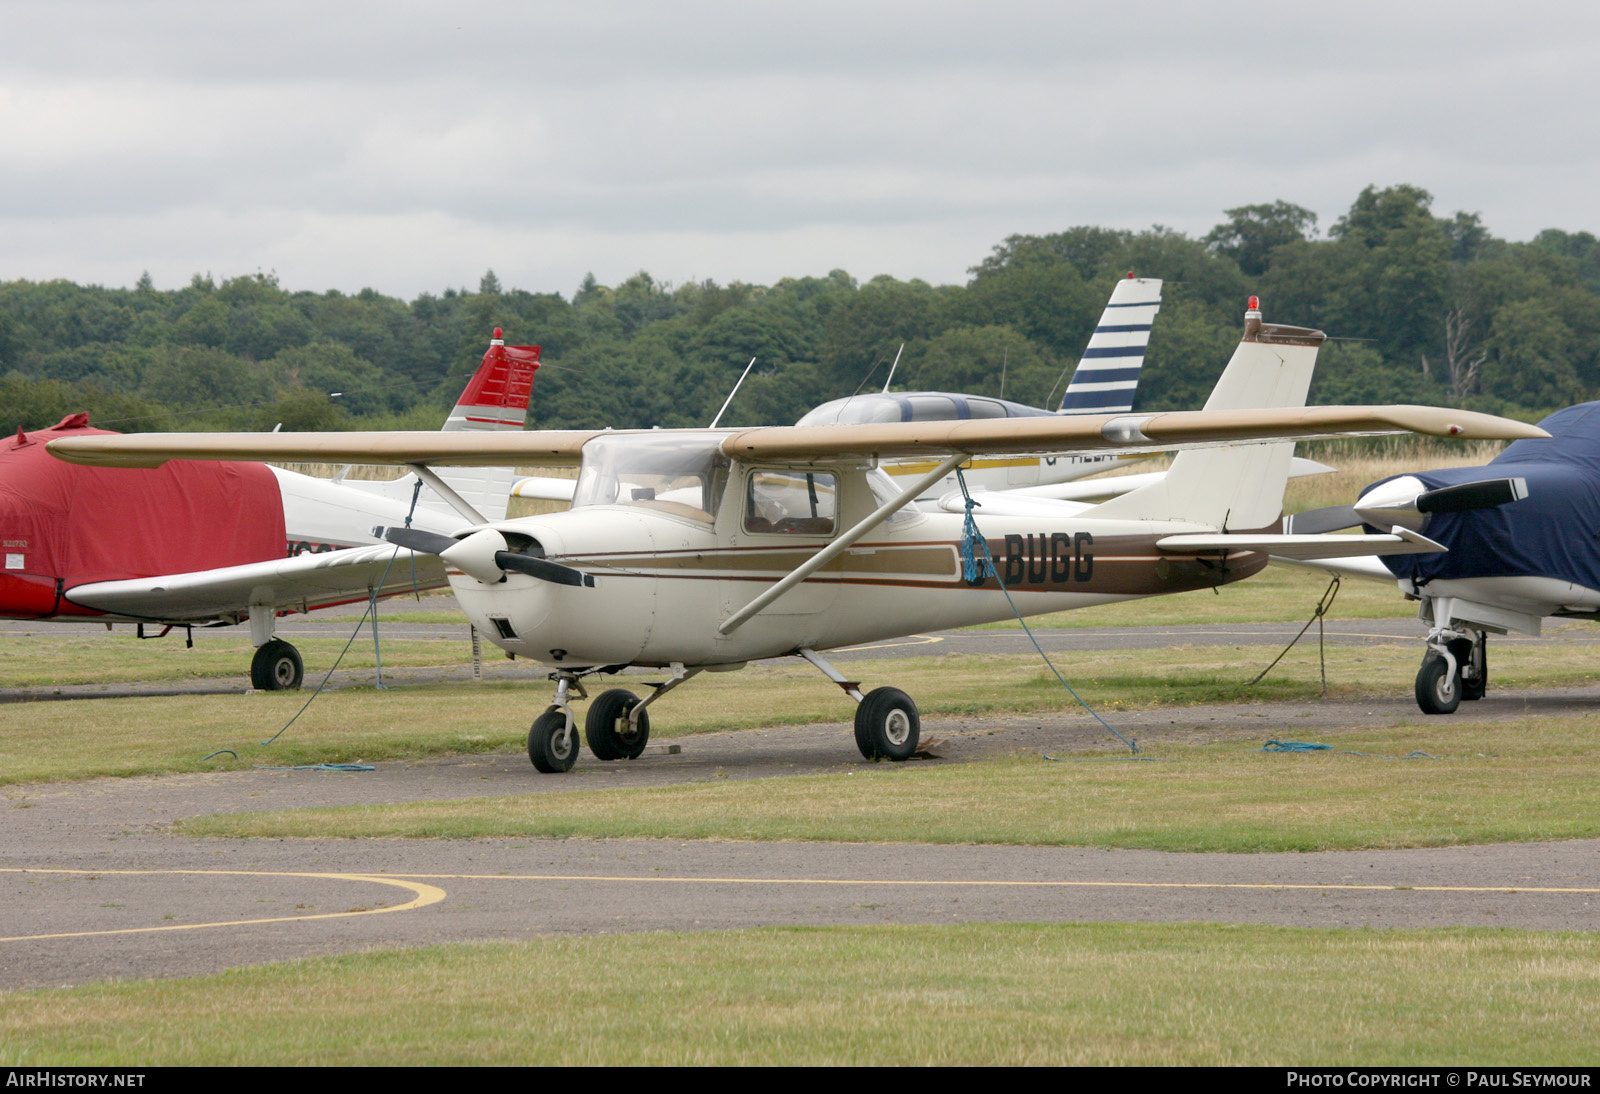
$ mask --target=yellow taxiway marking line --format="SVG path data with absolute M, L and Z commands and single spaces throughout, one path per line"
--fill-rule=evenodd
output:
M 528 881 L 571 882 L 631 882 L 709 884 L 949 887 L 1125 888 L 1164 889 L 1338 890 L 1342 891 L 1492 893 L 1600 894 L 1600 887 L 1442 886 L 1387 884 L 1242 882 L 1235 883 L 976 879 L 972 880 L 722 877 L 594 875 L 424 874 L 405 874 L 406 877 L 436 880 Z
M 365 874 L 219 870 L 96 870 L 45 868 L 0 868 L 0 873 L 33 874 L 60 874 L 86 876 L 153 876 L 162 875 L 274 877 L 369 882 L 408 890 L 414 894 L 412 900 L 392 907 L 292 916 L 244 919 L 193 924 L 174 924 L 157 926 L 0 937 L 0 942 L 26 941 L 186 930 L 304 921 L 383 914 L 417 909 L 443 901 L 447 895 L 445 891 L 432 885 L 397 878 Z
M 832 652 L 858 652 L 871 650 L 938 643 L 944 641 L 943 637 L 935 635 L 919 635 L 909 635 L 906 639 L 878 644 L 846 647 Z

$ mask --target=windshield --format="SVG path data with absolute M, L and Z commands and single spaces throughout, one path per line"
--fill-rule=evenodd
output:
M 725 434 L 696 432 L 687 434 L 624 433 L 598 436 L 585 444 L 572 507 L 615 504 L 637 505 L 709 522 L 714 518 L 728 477 L 729 462 L 719 448 Z

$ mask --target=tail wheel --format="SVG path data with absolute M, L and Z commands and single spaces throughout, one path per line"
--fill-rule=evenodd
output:
M 295 690 L 301 687 L 304 674 L 302 659 L 295 647 L 280 639 L 272 639 L 257 648 L 252 661 L 251 670 L 252 686 L 259 690 Z
M 1461 681 L 1458 673 L 1452 673 L 1448 662 L 1439 654 L 1431 650 L 1425 656 L 1415 681 L 1415 695 L 1418 706 L 1424 714 L 1435 715 L 1451 714 L 1456 711 L 1462 697 Z
M 907 694 L 897 689 L 885 687 L 869 692 L 858 705 L 855 720 L 855 735 L 858 748 L 866 759 L 874 761 L 884 759 L 898 762 L 908 759 L 916 752 L 920 731 L 920 719 L 916 706 Z
M 579 741 L 576 726 L 567 732 L 567 714 L 558 707 L 545 712 L 532 724 L 528 737 L 528 755 L 535 768 L 542 773 L 564 773 L 574 766 L 579 749 Z
M 624 689 L 611 689 L 601 694 L 593 700 L 586 717 L 585 732 L 590 750 L 599 760 L 635 759 L 641 755 L 648 741 L 649 733 L 648 711 L 640 711 L 636 722 L 629 722 L 628 714 L 641 702 L 636 695 Z

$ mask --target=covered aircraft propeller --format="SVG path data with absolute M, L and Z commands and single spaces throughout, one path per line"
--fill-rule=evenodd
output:
M 1526 478 L 1502 478 L 1460 484 L 1427 491 L 1416 477 L 1407 475 L 1387 481 L 1369 490 L 1353 505 L 1318 508 L 1285 519 L 1285 531 L 1297 534 L 1322 534 L 1361 524 L 1382 528 L 1402 527 L 1417 532 L 1425 531 L 1432 514 L 1462 512 L 1492 508 L 1526 498 L 1528 491 Z
M 374 536 L 408 549 L 438 556 L 448 564 L 488 584 L 495 584 L 502 580 L 507 572 L 515 572 L 553 583 L 579 587 L 594 587 L 596 579 L 591 575 L 528 553 L 512 550 L 504 535 L 496 529 L 485 528 L 459 539 L 414 528 L 378 526 L 371 530 Z

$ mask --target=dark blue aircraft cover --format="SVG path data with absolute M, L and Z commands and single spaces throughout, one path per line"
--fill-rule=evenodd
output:
M 1523 477 L 1527 481 L 1528 497 L 1505 505 L 1472 511 L 1434 514 L 1423 534 L 1449 548 L 1448 553 L 1384 556 L 1383 563 L 1395 576 L 1422 584 L 1430 580 L 1506 576 L 1545 576 L 1600 590 L 1600 436 L 1600 402 L 1589 402 L 1559 410 L 1538 424 L 1552 435 L 1545 439 L 1518 439 L 1488 465 L 1418 472 L 1414 476 L 1430 489 L 1500 478 Z

